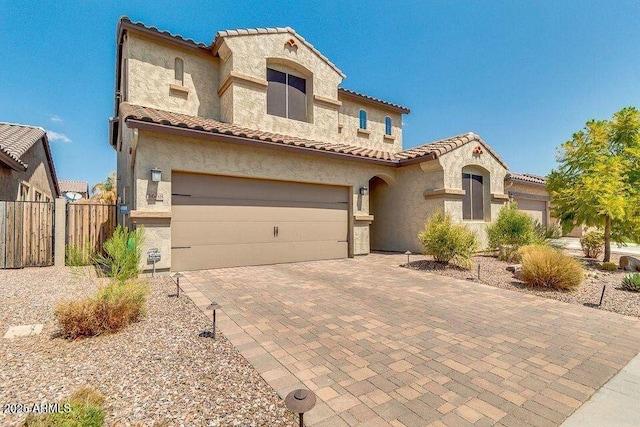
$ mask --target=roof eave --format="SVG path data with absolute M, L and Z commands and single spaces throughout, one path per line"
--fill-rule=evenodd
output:
M 346 89 L 339 87 L 338 90 L 338 95 L 353 99 L 373 105 L 380 108 L 402 114 L 410 114 L 410 109 L 405 107 L 400 106 L 392 105 L 386 102 L 368 98 L 368 97 L 359 94 L 353 93 Z
M 4 163 L 6 166 L 14 170 L 19 172 L 23 172 L 27 170 L 27 166 L 18 161 L 14 159 L 4 152 L 5 151 L 0 150 L 0 162 Z
M 125 118 L 125 122 L 129 128 L 132 128 L 181 136 L 188 136 L 198 138 L 265 148 L 266 147 L 280 150 L 334 158 L 345 160 L 350 160 L 370 163 L 394 167 L 400 166 L 398 160 L 388 160 L 343 153 L 332 151 L 286 144 L 245 137 L 207 131 L 180 127 L 136 119 L 129 118 Z

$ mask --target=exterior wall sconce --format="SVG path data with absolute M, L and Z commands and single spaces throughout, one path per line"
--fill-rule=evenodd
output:
M 153 168 L 152 170 L 151 168 L 151 181 L 154 182 L 160 182 L 161 180 L 161 170 L 157 168 Z
M 369 193 L 369 188 L 365 186 L 359 188 L 359 194 L 362 195 L 368 195 Z

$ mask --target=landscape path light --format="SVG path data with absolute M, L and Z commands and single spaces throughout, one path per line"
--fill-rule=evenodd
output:
M 316 403 L 316 396 L 312 391 L 304 389 L 297 389 L 290 392 L 285 399 L 285 404 L 290 411 L 299 414 L 299 426 L 304 427 L 303 419 L 303 415 L 314 407 Z
M 176 280 L 176 297 L 179 298 L 180 290 L 180 278 L 183 277 L 182 273 L 178 272 L 173 276 Z
M 411 251 L 407 251 L 406 250 L 405 255 L 407 255 L 407 265 L 409 265 L 410 259 L 410 255 L 412 255 L 412 252 Z
M 212 326 L 213 326 L 212 332 L 212 336 L 215 341 L 216 331 L 216 310 L 220 308 L 220 306 L 217 302 L 213 301 L 207 308 L 207 310 L 212 310 L 213 312 L 213 322 Z

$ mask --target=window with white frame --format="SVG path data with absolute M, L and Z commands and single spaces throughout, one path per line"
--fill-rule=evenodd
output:
M 307 85 L 306 79 L 295 75 L 270 68 L 267 68 L 267 79 L 268 83 L 267 90 L 267 114 L 274 115 L 300 121 L 307 121 Z
M 19 195 L 18 200 L 21 201 L 28 201 L 29 199 L 29 188 L 28 184 L 22 183 L 20 185 L 19 191 Z
M 359 112 L 359 128 L 365 130 L 367 129 L 367 114 L 365 110 L 361 109 Z
M 385 120 L 385 134 L 388 135 L 392 135 L 392 121 L 390 117 L 386 115 Z
M 462 173 L 462 187 L 465 192 L 463 199 L 463 220 L 484 220 L 484 184 L 483 176 L 470 173 Z

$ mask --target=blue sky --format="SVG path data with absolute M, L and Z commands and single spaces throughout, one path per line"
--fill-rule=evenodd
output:
M 473 1 L 372 2 L 353 1 L 279 2 L 203 1 L 199 2 L 123 1 L 0 1 L 0 120 L 41 126 L 52 132 L 52 149 L 59 178 L 88 180 L 92 185 L 115 170 L 115 152 L 109 147 L 107 121 L 113 113 L 113 99 L 116 25 L 120 15 L 208 43 L 219 29 L 273 26 L 292 26 L 348 75 L 342 86 L 410 107 L 413 112 L 405 117 L 404 148 L 469 131 L 477 133 L 500 153 L 512 171 L 546 174 L 555 166 L 555 148 L 592 118 L 607 118 L 626 105 L 640 107 L 640 1 Z

